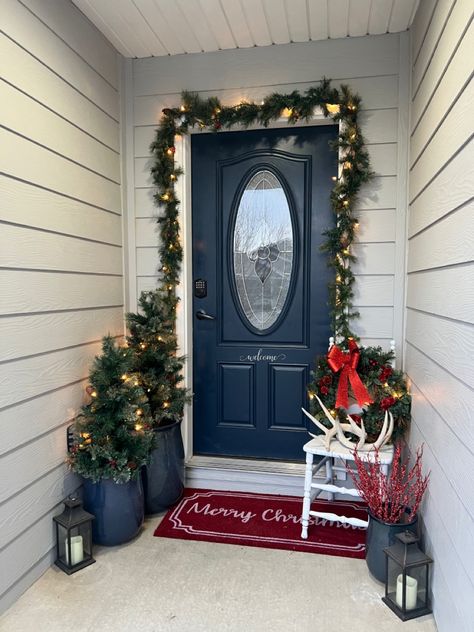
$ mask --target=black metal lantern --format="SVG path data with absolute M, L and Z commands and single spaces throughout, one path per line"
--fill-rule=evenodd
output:
M 432 612 L 430 604 L 429 577 L 430 566 L 433 560 L 418 547 L 419 538 L 412 532 L 406 531 L 395 535 L 397 541 L 391 546 L 384 549 L 386 556 L 386 567 L 385 596 L 382 600 L 398 617 L 404 621 L 418 617 Z
M 65 508 L 63 513 L 53 518 L 56 525 L 56 559 L 55 564 L 65 572 L 71 574 L 95 562 L 95 560 L 92 556 L 92 520 L 94 520 L 94 516 L 83 509 L 81 501 L 75 497 L 70 497 L 64 501 Z

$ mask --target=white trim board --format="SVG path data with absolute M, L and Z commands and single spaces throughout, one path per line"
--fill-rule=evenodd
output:
M 137 274 L 136 263 L 136 224 L 134 204 L 135 179 L 133 159 L 134 143 L 133 127 L 126 122 L 133 120 L 133 72 L 132 59 L 121 59 L 120 74 L 121 121 L 126 123 L 121 126 L 121 153 L 123 157 L 122 162 L 122 204 L 123 252 L 125 312 L 133 311 L 137 302 L 137 287 L 136 278 Z M 124 319 L 124 332 L 126 335 L 126 324 Z
M 409 39 L 408 32 L 400 34 L 399 65 L 399 91 L 397 137 L 397 196 L 396 219 L 395 260 L 394 292 L 393 337 L 396 342 L 396 357 L 399 369 L 404 366 L 405 358 L 405 341 L 406 287 L 405 283 L 407 264 L 408 188 L 409 142 L 409 118 L 410 78 Z

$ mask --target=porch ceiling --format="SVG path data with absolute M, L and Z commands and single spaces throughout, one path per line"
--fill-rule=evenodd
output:
M 420 0 L 73 0 L 74 4 L 86 15 L 124 56 L 138 58 L 241 48 L 355 36 L 372 35 L 405 31 L 411 24 Z

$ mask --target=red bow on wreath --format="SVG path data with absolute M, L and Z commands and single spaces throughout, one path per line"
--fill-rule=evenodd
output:
M 336 398 L 336 408 L 341 407 L 348 409 L 348 387 L 350 382 L 353 393 L 359 406 L 362 406 L 373 402 L 366 388 L 363 384 L 356 370 L 360 356 L 359 349 L 356 343 L 352 338 L 348 340 L 349 353 L 343 352 L 338 346 L 333 345 L 327 354 L 328 363 L 333 372 L 341 371 Z

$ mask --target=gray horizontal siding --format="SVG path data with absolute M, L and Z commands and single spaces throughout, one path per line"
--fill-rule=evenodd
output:
M 123 334 L 122 232 L 119 139 L 119 102 L 116 52 L 72 4 L 61 0 L 4 0 L 2 7 L 2 31 L 0 53 L 6 62 L 0 82 L 2 117 L 0 160 L 0 379 L 0 567 L 0 612 L 7 608 L 54 560 L 52 516 L 60 511 L 62 499 L 77 488 L 79 481 L 65 467 L 66 428 L 84 400 L 84 387 L 92 359 L 99 350 L 101 337 L 108 331 L 114 335 Z
M 474 244 L 473 200 L 474 196 L 474 146 L 472 140 L 474 129 L 474 86 L 471 60 L 474 41 L 473 9 L 470 0 L 432 0 L 420 4 L 411 35 L 412 80 L 410 166 L 407 285 L 406 367 L 413 389 L 413 424 L 411 434 L 411 445 L 425 444 L 424 461 L 431 474 L 429 493 L 422 510 L 427 534 L 427 548 L 435 560 L 433 579 L 434 612 L 440 632 L 471 631 L 474 618 L 474 546 L 474 493 L 470 474 L 474 471 L 474 376 L 472 359 L 474 351 L 474 286 L 473 282 Z

